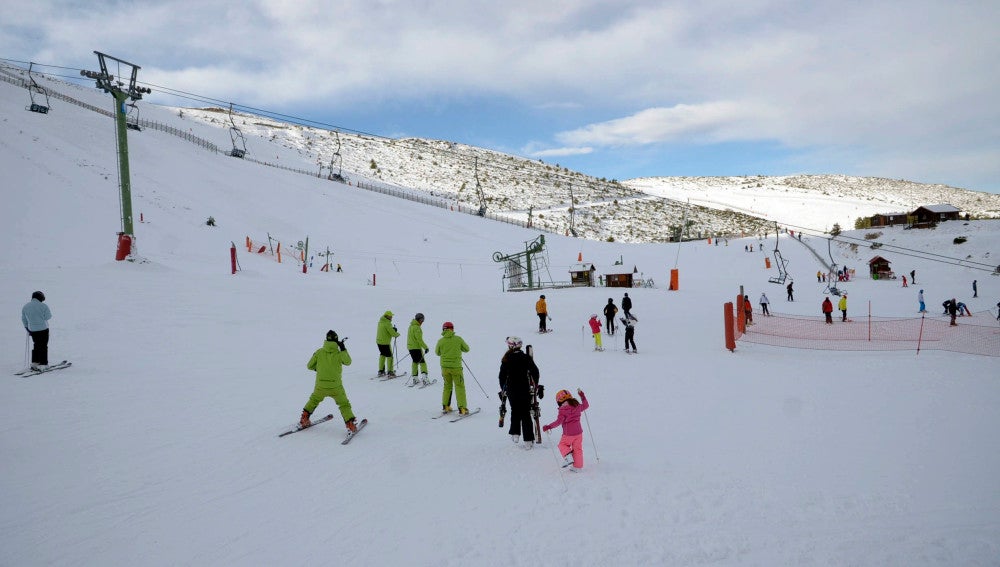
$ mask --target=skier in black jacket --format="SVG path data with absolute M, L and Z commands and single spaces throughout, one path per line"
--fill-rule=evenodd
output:
M 502 358 L 499 374 L 500 396 L 510 401 L 511 415 L 509 431 L 513 442 L 517 443 L 522 435 L 525 442 L 525 449 L 531 449 L 535 441 L 531 412 L 531 381 L 536 384 L 537 398 L 542 399 L 544 392 L 543 386 L 538 384 L 539 370 L 531 357 L 521 350 L 523 345 L 519 337 L 511 336 L 506 339 L 508 350 Z
M 619 309 L 614 304 L 612 298 L 608 298 L 608 302 L 603 311 L 606 319 L 605 331 L 610 335 L 614 335 L 615 329 L 615 317 Z
M 622 310 L 626 318 L 631 319 L 631 315 L 632 301 L 627 292 L 626 292 L 621 302 Z

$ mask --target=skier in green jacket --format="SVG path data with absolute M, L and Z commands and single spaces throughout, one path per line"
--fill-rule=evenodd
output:
M 314 390 L 304 407 L 300 420 L 300 427 L 305 428 L 311 425 L 310 416 L 321 401 L 327 397 L 333 398 L 337 404 L 346 426 L 352 433 L 357 431 L 356 420 L 342 383 L 342 367 L 350 365 L 352 361 L 343 340 L 339 340 L 337 333 L 330 329 L 326 334 L 326 339 L 322 347 L 315 351 L 307 364 L 307 369 L 316 371 L 316 380 Z
M 379 358 L 378 377 L 383 377 L 387 376 L 391 378 L 396 376 L 393 359 L 394 355 L 392 348 L 390 346 L 392 339 L 401 336 L 397 329 L 392 323 L 393 313 L 387 310 L 378 321 L 376 340 L 377 346 L 380 354 Z
M 460 414 L 468 414 L 466 395 L 463 373 L 462 353 L 471 351 L 468 344 L 454 332 L 454 326 L 452 322 L 444 322 L 442 329 L 442 336 L 436 344 L 435 352 L 440 358 L 443 380 L 442 413 L 448 413 L 452 412 L 451 403 L 453 387 L 458 405 Z
M 412 362 L 411 369 L 412 381 L 412 385 L 416 385 L 422 381 L 424 385 L 430 384 L 427 365 L 424 355 L 430 350 L 423 338 L 422 325 L 425 318 L 423 313 L 417 313 L 411 322 L 408 330 L 407 343 L 407 348 L 410 354 Z M 418 379 L 418 367 L 421 374 L 421 379 Z

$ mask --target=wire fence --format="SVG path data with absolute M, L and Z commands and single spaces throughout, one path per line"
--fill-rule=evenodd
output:
M 937 350 L 996 357 L 1000 355 L 1000 323 L 992 312 L 986 311 L 955 319 L 958 325 L 952 326 L 948 316 L 930 316 L 906 318 L 877 317 L 873 316 L 851 317 L 844 323 L 840 311 L 834 311 L 833 324 L 827 324 L 822 316 L 804 316 L 777 314 L 766 316 L 756 313 L 741 336 L 737 325 L 736 338 L 742 342 L 782 347 L 832 351 L 904 351 Z

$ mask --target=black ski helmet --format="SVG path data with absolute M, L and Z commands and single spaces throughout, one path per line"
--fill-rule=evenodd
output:
M 425 318 L 424 314 L 417 312 L 414 318 L 419 322 L 423 322 Z
M 44 302 L 45 300 L 45 296 L 43 292 L 41 291 L 34 291 L 31 297 L 40 301 L 40 302 Z
M 328 330 L 327 334 L 326 335 L 326 339 L 327 341 L 336 342 L 338 341 L 338 336 L 336 332 L 332 330 Z

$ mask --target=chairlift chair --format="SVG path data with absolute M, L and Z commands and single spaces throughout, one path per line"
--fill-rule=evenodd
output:
M 784 284 L 789 277 L 787 270 L 787 260 L 784 259 L 779 250 L 780 238 L 780 231 L 776 221 L 775 226 L 775 230 L 776 242 L 774 252 L 775 263 L 779 273 L 778 276 L 769 279 L 769 283 Z
M 28 77 L 30 82 L 27 86 L 30 100 L 30 104 L 27 110 L 42 114 L 47 114 L 50 108 L 49 96 L 46 90 L 37 83 L 32 75 L 33 62 L 29 64 Z M 40 104 L 41 97 L 45 98 L 45 104 Z M 36 102 L 36 94 L 39 95 L 39 100 Z
M 129 107 L 128 108 L 126 116 L 126 127 L 131 130 L 142 131 L 139 122 L 139 112 L 138 107 L 134 101 L 125 106 Z
M 236 125 L 233 116 L 233 105 L 231 102 L 229 110 L 229 116 L 231 124 L 230 130 L 230 134 L 233 147 L 229 155 L 238 158 L 244 158 L 246 153 L 246 144 L 245 137 Z
M 327 179 L 333 181 L 344 183 L 348 182 L 342 174 L 341 142 L 339 137 L 339 133 L 335 129 L 333 132 L 336 138 L 337 147 L 331 158 L 329 166 L 330 173 L 328 174 Z M 337 166 L 337 173 L 334 173 L 334 166 L 335 162 Z

